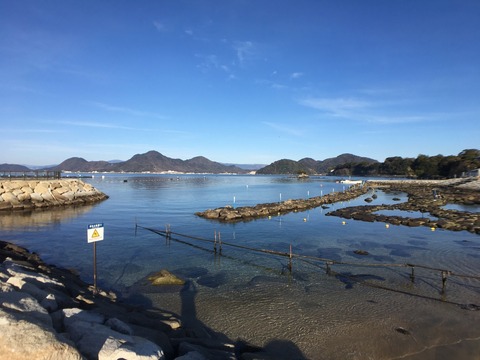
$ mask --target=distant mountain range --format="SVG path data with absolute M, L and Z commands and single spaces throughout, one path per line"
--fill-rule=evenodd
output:
M 277 161 L 267 166 L 259 165 L 246 165 L 224 164 L 212 161 L 202 156 L 198 156 L 187 160 L 175 159 L 167 157 L 156 151 L 150 151 L 143 154 L 137 154 L 127 161 L 88 161 L 79 157 L 70 158 L 55 166 L 47 167 L 40 170 L 71 172 L 147 172 L 158 173 L 167 172 L 190 173 L 211 173 L 215 174 L 224 173 L 231 173 L 244 174 L 256 170 L 256 174 L 297 174 L 301 172 L 309 174 L 319 174 L 326 173 L 333 169 L 337 166 L 352 163 L 376 163 L 376 160 L 349 154 L 343 154 L 337 157 L 326 159 L 322 161 L 307 158 L 297 161 L 285 159 Z M 0 171 L 29 171 L 33 169 L 21 165 L 9 164 L 0 164 Z

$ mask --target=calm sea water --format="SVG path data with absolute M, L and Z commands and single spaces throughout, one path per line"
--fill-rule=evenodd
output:
M 189 312 L 188 321 L 201 323 L 233 340 L 239 339 L 278 350 L 284 358 L 339 359 L 391 359 L 395 358 L 422 359 L 476 358 L 480 352 L 479 312 L 462 309 L 461 304 L 480 304 L 480 282 L 471 278 L 447 277 L 446 292 L 442 292 L 441 273 L 417 268 L 415 282 L 410 281 L 410 269 L 402 267 L 361 266 L 367 264 L 420 264 L 468 275 L 480 275 L 480 236 L 464 232 L 433 231 L 425 227 L 413 228 L 355 221 L 325 215 L 328 211 L 340 207 L 366 204 L 363 196 L 347 203 L 332 204 L 329 209 L 318 209 L 233 224 L 223 224 L 196 217 L 194 212 L 227 205 L 240 206 L 317 196 L 345 190 L 345 185 L 337 183 L 330 178 L 314 177 L 304 180 L 284 176 L 172 175 L 153 175 L 95 174 L 93 179 L 84 179 L 111 197 L 107 200 L 92 206 L 0 215 L 1 238 L 24 246 L 39 253 L 46 262 L 74 269 L 87 281 L 93 280 L 93 245 L 87 243 L 86 231 L 89 224 L 102 222 L 106 239 L 96 244 L 99 287 L 115 289 L 130 300 L 183 314 L 186 299 L 192 302 L 195 312 Z M 212 244 L 176 235 L 170 242 L 143 227 L 165 230 L 167 223 L 173 232 L 212 240 L 217 232 L 225 243 L 288 253 L 291 245 L 293 253 L 345 262 L 351 265 L 333 265 L 334 275 L 326 275 L 325 264 L 309 259 L 293 258 L 293 272 L 288 271 L 288 258 L 263 254 L 223 245 L 222 256 L 214 255 Z M 191 282 L 188 288 L 155 288 L 146 284 L 147 275 L 166 268 Z M 406 195 L 377 192 L 375 203 L 392 204 L 396 196 L 406 202 Z M 368 250 L 368 256 L 356 255 L 354 250 Z

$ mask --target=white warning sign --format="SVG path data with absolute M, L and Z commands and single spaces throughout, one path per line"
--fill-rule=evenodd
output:
M 102 223 L 98 223 L 96 224 L 92 224 L 88 225 L 87 232 L 87 242 L 89 243 L 103 240 L 104 238 L 104 224 Z

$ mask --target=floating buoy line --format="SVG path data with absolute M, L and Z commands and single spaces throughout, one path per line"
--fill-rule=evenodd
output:
M 216 255 L 224 256 L 223 249 L 225 246 L 258 253 L 288 258 L 288 263 L 287 267 L 290 273 L 293 271 L 293 260 L 297 259 L 302 262 L 324 270 L 325 274 L 347 279 L 355 283 L 366 286 L 416 297 L 459 306 L 463 309 L 470 310 L 480 310 L 480 305 L 472 304 L 464 304 L 447 300 L 444 296 L 446 292 L 447 278 L 453 277 L 480 281 L 480 276 L 456 273 L 455 271 L 418 264 L 408 263 L 364 263 L 341 261 L 325 258 L 307 255 L 297 254 L 293 253 L 291 244 L 288 252 L 284 252 L 273 250 L 256 248 L 222 241 L 220 232 L 215 231 L 213 239 L 209 239 L 176 232 L 172 231 L 170 225 L 166 225 L 165 230 L 146 227 L 135 224 L 135 235 L 138 228 L 143 229 L 164 237 L 167 242 L 172 240 L 181 243 L 214 253 Z M 356 276 L 334 271 L 333 265 L 361 267 L 406 268 L 410 269 L 409 279 L 413 284 L 417 276 L 415 270 L 420 269 L 439 273 L 441 282 L 441 298 L 413 293 L 406 290 L 397 289 L 360 279 Z M 213 245 L 211 250 L 178 238 L 178 237 Z M 320 266 L 319 263 L 323 263 L 324 267 Z

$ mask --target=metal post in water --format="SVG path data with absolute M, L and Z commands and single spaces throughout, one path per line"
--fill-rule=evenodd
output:
M 96 255 L 96 242 L 94 242 L 93 245 L 93 254 L 94 272 L 93 276 L 94 278 L 94 289 L 93 293 L 94 297 L 98 292 L 97 287 L 97 272 Z

